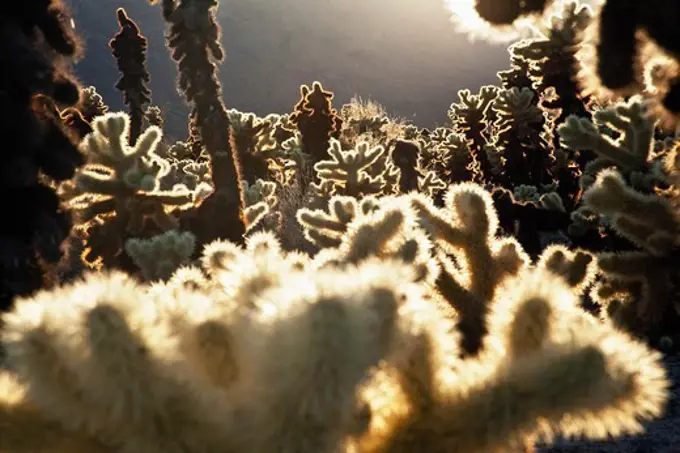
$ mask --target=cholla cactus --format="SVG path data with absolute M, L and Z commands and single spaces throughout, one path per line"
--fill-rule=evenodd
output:
M 331 106 L 334 95 L 331 91 L 324 90 L 320 82 L 314 81 L 311 88 L 305 84 L 300 87 L 301 98 L 294 108 L 293 112 L 287 120 L 301 133 L 304 152 L 312 157 L 315 163 L 327 158 L 331 138 L 338 138 L 342 125 L 342 121 L 336 109 Z
M 184 186 L 191 191 L 199 191 L 204 192 L 208 190 L 208 186 L 212 187 L 212 182 L 209 162 L 199 159 L 193 155 L 193 149 L 185 142 L 178 141 L 169 146 L 160 142 L 155 152 L 166 162 L 167 169 L 160 178 L 160 189 L 164 191 L 173 190 L 178 190 L 180 186 Z
M 402 193 L 407 193 L 418 188 L 418 179 L 420 176 L 417 166 L 420 153 L 420 148 L 416 142 L 408 140 L 399 139 L 394 141 L 389 153 L 393 164 L 399 171 L 399 179 L 398 190 Z
M 510 54 L 510 69 L 497 72 L 497 75 L 501 82 L 501 87 L 504 89 L 510 89 L 515 88 L 520 89 L 529 89 L 533 90 L 533 82 L 530 76 L 531 68 L 531 63 L 515 52 L 515 47 L 521 47 L 525 41 L 521 40 L 508 46 L 508 50 Z
M 536 186 L 528 185 L 520 185 L 515 187 L 513 191 L 513 195 L 515 200 L 521 202 L 527 202 L 538 203 L 541 196 Z
M 195 250 L 196 237 L 190 232 L 179 232 L 175 230 L 171 230 L 147 239 L 128 239 L 124 247 L 126 252 L 140 269 L 145 280 L 168 279 L 182 265 L 187 264 Z
M 163 112 L 160 107 L 153 105 L 147 107 L 144 113 L 144 118 L 146 122 L 149 126 L 155 126 L 162 129 L 164 124 L 164 117 Z
M 184 160 L 191 160 L 193 156 L 194 160 L 197 157 L 192 155 L 192 150 L 190 146 L 186 142 L 182 142 L 178 141 L 172 145 L 167 148 L 167 156 L 162 156 L 165 157 L 181 161 Z
M 658 354 L 583 313 L 564 279 L 547 271 L 562 268 L 559 259 L 519 276 L 492 303 L 489 320 L 490 333 L 483 357 L 460 361 L 453 326 L 437 308 L 411 264 L 373 258 L 356 264 L 335 264 L 283 253 L 275 239 L 264 232 L 248 239 L 246 248 L 224 241 L 207 246 L 202 261 L 208 276 L 188 269 L 177 271 L 177 281 L 148 288 L 119 273 L 90 275 L 84 281 L 18 301 L 14 311 L 4 316 L 3 341 L 12 373 L 5 372 L 0 387 L 0 449 L 38 449 L 47 438 L 54 451 L 65 452 L 68 447 L 90 452 L 274 452 L 495 452 L 524 445 L 533 438 L 560 433 L 598 438 L 642 431 L 641 421 L 660 415 L 667 396 L 667 382 Z M 15 432 L 34 434 L 16 438 Z
M 666 255 L 670 248 L 680 245 L 680 225 L 669 201 L 656 195 L 649 195 L 643 194 L 627 186 L 620 174 L 611 168 L 599 173 L 595 183 L 584 195 L 584 203 L 590 208 L 608 217 L 613 227 L 623 236 L 641 248 L 656 256 Z
M 677 2 L 670 0 L 655 0 L 653 4 L 628 1 L 623 2 L 608 0 L 600 3 L 595 12 L 595 19 L 582 42 L 578 57 L 584 63 L 579 82 L 585 92 L 591 92 L 602 98 L 624 96 L 646 92 L 651 95 L 654 116 L 660 119 L 660 127 L 676 128 L 680 106 L 678 102 L 680 65 L 678 58 L 678 33 L 671 24 L 680 13 Z
M 332 265 L 348 264 L 353 265 L 372 259 L 393 260 L 410 264 L 416 272 L 418 281 L 427 282 L 432 287 L 439 271 L 431 253 L 432 245 L 423 231 L 418 225 L 416 213 L 410 205 L 410 196 L 365 197 L 360 200 L 346 196 L 333 196 L 328 205 L 328 212 L 322 209 L 314 210 L 303 208 L 298 211 L 297 218 L 303 229 L 306 238 L 320 250 L 315 259 L 317 263 Z
M 579 183 L 582 189 L 588 190 L 595 183 L 597 176 L 601 171 L 609 169 L 616 170 L 631 189 L 637 190 L 644 194 L 652 194 L 667 187 L 668 181 L 663 172 L 663 160 L 668 151 L 667 140 L 655 140 L 655 120 L 648 117 L 645 102 L 639 98 L 631 98 L 628 102 L 622 103 L 595 111 L 592 120 L 571 116 L 557 129 L 563 146 L 575 150 L 588 150 L 598 156 L 585 165 Z M 571 238 L 576 244 L 594 250 L 631 250 L 631 243 L 614 232 L 617 228 L 598 209 L 583 203 L 579 208 L 571 212 L 572 222 L 568 230 Z
M 617 104 L 613 107 L 599 110 L 594 113 L 593 120 L 572 116 L 567 117 L 566 122 L 557 128 L 562 145 L 572 150 L 588 150 L 597 154 L 598 158 L 588 163 L 584 170 L 585 175 L 581 180 L 581 185 L 587 189 L 594 181 L 596 175 L 600 170 L 608 167 L 615 166 L 627 172 L 648 172 L 652 163 L 654 144 L 654 133 L 656 121 L 648 117 L 645 104 L 641 98 L 635 97 L 626 102 Z
M 490 125 L 493 121 L 495 114 L 490 107 L 496 98 L 499 88 L 494 86 L 482 86 L 478 95 L 474 95 L 468 90 L 459 90 L 458 95 L 460 102 L 452 104 L 448 112 L 448 116 L 456 131 L 465 135 L 471 156 L 478 162 L 479 169 L 486 180 L 493 180 L 492 166 L 485 152 L 485 147 L 489 142 Z
M 165 191 L 174 190 L 178 190 L 183 187 L 192 192 L 210 192 L 212 189 L 209 164 L 206 162 L 196 162 L 191 159 L 185 159 L 181 160 L 168 160 L 168 172 L 160 178 L 160 189 Z M 177 148 L 173 144 L 173 148 Z
M 652 94 L 655 107 L 653 112 L 661 121 L 661 125 L 671 129 L 677 127 L 680 110 L 680 62 L 677 57 L 679 49 L 678 34 L 674 24 L 680 13 L 680 9 L 674 0 L 655 0 L 651 3 L 626 0 L 605 0 L 581 1 L 594 8 L 593 19 L 578 41 L 578 50 L 576 54 L 580 67 L 578 81 L 583 95 L 594 94 L 602 99 L 637 94 L 647 91 Z M 491 37 L 503 40 L 514 40 L 518 37 L 533 32 L 545 17 L 559 12 L 564 2 L 549 0 L 446 0 L 454 14 L 453 18 L 465 32 L 478 34 L 482 32 Z
M 593 101 L 591 97 L 581 94 L 575 78 L 581 66 L 576 56 L 581 35 L 592 19 L 592 9 L 581 2 L 572 0 L 559 3 L 559 10 L 547 20 L 536 24 L 537 36 L 517 42 L 509 47 L 513 69 L 499 73 L 505 88 L 512 86 L 530 89 L 535 93 L 539 108 L 548 114 L 550 119 L 549 127 L 562 123 L 570 115 L 575 115 L 581 118 L 590 118 Z M 578 183 L 582 168 L 595 156 L 593 152 L 580 149 L 576 150 L 562 149 L 559 136 L 551 133 L 547 138 L 551 141 L 555 160 L 549 173 L 559 182 L 556 190 L 562 198 L 563 203 L 570 212 L 578 202 L 580 190 Z
M 246 207 L 244 213 L 247 223 L 247 231 L 250 232 L 255 225 L 262 220 L 268 214 L 276 215 L 275 214 L 278 203 L 278 199 L 276 194 L 277 188 L 277 184 L 273 182 L 259 179 L 253 184 L 248 184 L 247 180 L 242 182 L 245 203 Z
M 661 194 L 643 194 L 629 187 L 617 171 L 610 169 L 599 173 L 595 183 L 584 195 L 585 206 L 604 216 L 617 233 L 636 245 L 637 249 L 618 253 L 610 252 L 601 254 L 598 259 L 604 278 L 593 290 L 593 298 L 605 308 L 605 312 L 614 319 L 617 324 L 636 333 L 657 340 L 659 336 L 669 335 L 677 343 L 677 328 L 680 318 L 677 296 L 678 273 L 676 264 L 680 248 L 680 223 L 672 201 Z
M 75 105 L 78 100 L 78 88 L 69 72 L 69 68 L 82 49 L 79 38 L 75 35 L 70 13 L 64 2 L 52 0 L 48 2 L 30 1 L 4 6 L 0 26 L 0 61 L 4 70 L 0 82 L 3 110 L 0 134 L 3 138 L 2 163 L 0 170 L 0 195 L 6 221 L 0 233 L 0 306 L 6 308 L 16 294 L 28 294 L 45 284 L 50 284 L 45 271 L 62 258 L 64 250 L 62 245 L 72 228 L 70 213 L 62 207 L 53 186 L 72 177 L 84 159 L 55 109 Z
M 128 107 L 130 120 L 128 141 L 133 145 L 141 134 L 144 117 L 144 105 L 151 101 L 151 92 L 147 84 L 150 80 L 150 76 L 146 68 L 146 56 L 148 45 L 147 39 L 141 34 L 138 26 L 127 14 L 123 8 L 117 8 L 117 18 L 120 29 L 110 42 L 109 45 L 116 60 L 121 76 L 115 87 L 123 93 L 125 103 Z
M 316 163 L 314 167 L 321 182 L 325 182 L 333 186 L 332 193 L 336 192 L 347 195 L 356 196 L 380 193 L 386 184 L 385 175 L 390 170 L 386 165 L 382 166 L 382 173 L 377 175 L 369 173 L 368 168 L 378 161 L 386 152 L 385 147 L 379 146 L 371 148 L 369 144 L 365 142 L 360 143 L 352 150 L 343 150 L 338 140 L 331 139 L 328 153 L 332 160 L 323 160 Z
M 425 228 L 440 248 L 437 257 L 443 267 L 436 283 L 438 292 L 460 313 L 459 326 L 463 335 L 463 350 L 471 356 L 479 352 L 486 329 L 484 323 L 487 309 L 497 287 L 506 277 L 517 274 L 528 262 L 528 258 L 518 243 L 510 238 L 497 239 L 498 220 L 490 195 L 477 185 L 465 183 L 450 187 L 445 196 L 445 208 L 440 210 L 427 198 L 417 194 L 413 194 L 413 203 Z
M 96 216 L 114 212 L 121 216 L 125 199 L 134 198 L 139 202 L 156 203 L 163 205 L 183 205 L 192 202 L 192 193 L 158 193 L 159 181 L 167 169 L 164 161 L 154 154 L 154 149 L 161 137 L 160 129 L 153 127 L 148 128 L 133 147 L 127 146 L 124 141 L 128 133 L 129 122 L 127 114 L 113 113 L 97 118 L 93 124 L 95 132 L 87 137 L 81 145 L 88 158 L 88 165 L 76 175 L 76 185 L 81 195 L 71 200 L 71 204 L 82 209 L 81 222 L 87 222 Z M 172 221 L 163 210 L 159 210 L 156 219 L 161 225 L 171 225 Z M 130 222 L 138 227 L 141 220 L 140 213 L 133 210 L 130 204 Z M 129 225 L 128 230 L 135 232 L 137 228 Z
M 353 197 L 335 195 L 328 201 L 328 212 L 321 209 L 314 210 L 307 208 L 303 208 L 297 211 L 297 219 L 304 228 L 306 238 L 320 248 L 331 247 L 337 247 L 342 243 L 343 237 L 347 231 L 350 223 L 360 215 L 368 215 L 379 208 L 378 200 L 373 197 L 365 197 L 359 201 Z
M 172 58 L 177 64 L 180 75 L 178 79 L 178 88 L 190 106 L 191 111 L 189 140 L 196 156 L 204 149 L 210 164 L 212 184 L 214 190 L 196 210 L 192 219 L 186 218 L 186 227 L 194 233 L 201 244 L 220 238 L 227 237 L 237 241 L 242 240 L 245 229 L 243 214 L 244 203 L 241 188 L 242 171 L 238 151 L 234 148 L 228 112 L 222 100 L 222 88 L 218 78 L 217 64 L 223 60 L 225 53 L 220 42 L 221 29 L 216 19 L 218 0 L 197 0 L 167 1 L 162 2 L 163 16 L 168 27 L 166 39 Z
M 551 124 L 548 114 L 537 106 L 536 95 L 530 88 L 510 88 L 499 92 L 491 107 L 496 115 L 491 129 L 496 134 L 487 147 L 487 153 L 493 153 L 499 156 L 487 156 L 491 161 L 495 178 L 505 187 L 511 189 L 516 185 L 525 184 L 539 187 L 543 184 L 550 184 L 555 180 L 551 171 L 556 163 L 552 147 Z
M 100 167 L 86 169 L 77 176 L 77 184 L 84 191 L 109 195 L 115 195 L 125 190 L 154 192 L 158 185 L 158 176 L 163 174 L 162 163 L 155 154 L 154 150 L 161 137 L 161 132 L 156 128 L 148 130 L 132 148 L 127 146 L 121 140 L 126 138 L 129 132 L 129 122 L 127 114 L 109 114 L 95 122 L 94 126 L 96 132 L 87 137 L 83 146 L 90 165 L 99 165 Z M 113 171 L 110 178 L 101 178 L 101 174 L 106 172 L 107 167 Z
M 675 182 L 672 169 L 673 151 L 668 149 L 666 141 L 654 139 L 656 120 L 648 117 L 645 102 L 639 98 L 633 98 L 628 102 L 594 112 L 594 122 L 572 117 L 558 129 L 563 143 L 573 149 L 590 149 L 600 156 L 587 165 L 581 183 L 586 190 L 582 197 L 582 206 L 571 214 L 573 222 L 569 230 L 574 239 L 588 247 L 603 245 L 597 260 L 603 276 L 592 292 L 593 299 L 601 305 L 603 314 L 612 318 L 617 325 L 657 343 L 661 337 L 670 337 L 676 344 L 678 339 L 676 334 L 680 312 L 677 308 L 677 278 L 676 262 L 679 248 L 680 226 L 674 204 Z
M 75 177 L 76 186 L 68 203 L 79 212 L 80 227 L 88 230 L 88 250 L 84 256 L 85 260 L 97 267 L 99 259 L 110 260 L 117 256 L 126 237 L 139 237 L 147 226 L 148 220 L 161 231 L 176 228 L 179 224 L 170 211 L 190 204 L 195 201 L 197 192 L 191 192 L 183 188 L 177 191 L 159 191 L 160 179 L 167 170 L 166 162 L 156 156 L 154 150 L 161 137 L 160 129 L 151 126 L 143 132 L 134 147 L 126 145 L 129 125 L 128 115 L 122 113 L 110 113 L 96 118 L 93 124 L 94 132 L 85 138 L 80 146 L 87 155 L 88 163 Z M 101 227 L 108 231 L 100 231 Z
M 398 259 L 417 267 L 420 276 L 457 312 L 458 328 L 462 331 L 463 351 L 473 356 L 479 352 L 486 334 L 485 319 L 487 310 L 499 285 L 528 266 L 531 260 L 516 240 L 497 235 L 499 223 L 491 196 L 478 185 L 468 183 L 451 186 L 445 197 L 445 209 L 436 208 L 431 199 L 417 193 L 388 197 L 365 197 L 358 200 L 352 197 L 336 196 L 331 198 L 326 209 L 302 209 L 298 211 L 298 220 L 302 224 L 307 239 L 321 249 L 325 259 L 336 262 L 359 262 L 370 257 Z M 581 287 L 592 281 L 592 255 L 578 251 L 578 266 L 585 262 L 588 271 L 582 270 L 583 281 L 569 283 Z M 531 253 L 541 260 L 548 260 L 552 255 L 552 247 L 542 255 Z M 559 214 L 568 221 L 568 215 L 560 210 Z
M 96 117 L 104 115 L 109 111 L 109 107 L 104 103 L 103 99 L 94 86 L 90 86 L 80 89 L 80 99 L 77 107 L 85 119 L 89 122 L 93 121 Z
M 536 257 L 542 253 L 548 243 L 557 240 L 568 241 L 568 237 L 564 233 L 570 227 L 571 219 L 559 194 L 555 192 L 549 192 L 539 195 L 536 188 L 532 186 L 520 186 L 521 190 L 513 192 L 503 188 L 494 188 L 491 193 L 498 216 L 501 229 L 507 234 L 514 236 L 530 256 Z M 522 201 L 521 196 L 528 196 L 532 199 Z
M 243 180 L 253 184 L 258 179 L 266 179 L 269 175 L 268 163 L 264 154 L 259 152 L 263 142 L 267 139 L 265 132 L 271 129 L 270 119 L 257 117 L 255 114 L 241 112 L 235 109 L 228 109 L 228 114 L 235 146 L 242 164 L 243 170 Z
M 463 351 L 473 356 L 479 353 L 487 332 L 486 319 L 489 307 L 504 282 L 520 273 L 530 265 L 530 258 L 518 241 L 510 237 L 498 235 L 499 221 L 492 196 L 477 185 L 467 183 L 449 187 L 445 197 L 445 208 L 437 209 L 428 198 L 413 194 L 413 204 L 419 213 L 421 223 L 436 245 L 435 254 L 441 265 L 441 271 L 436 278 L 436 291 L 458 312 L 458 326 L 462 333 Z M 549 269 L 557 275 L 572 274 L 580 276 L 566 278 L 569 285 L 580 295 L 592 281 L 594 273 L 592 256 L 584 251 L 570 252 L 555 245 L 545 249 L 538 258 L 539 268 L 543 262 L 559 262 L 560 266 Z
M 265 136 L 260 144 L 260 151 L 268 160 L 272 173 L 272 177 L 280 183 L 284 184 L 294 178 L 300 178 L 309 173 L 313 172 L 312 164 L 314 163 L 312 156 L 308 154 L 303 150 L 304 146 L 301 133 L 298 131 L 293 131 L 289 137 L 279 143 L 275 138 L 277 134 L 275 129 Z
M 577 0 L 563 1 L 564 6 L 560 6 L 560 11 L 544 23 L 537 24 L 539 37 L 520 41 L 510 47 L 512 55 L 528 63 L 528 74 L 537 93 L 545 98 L 542 106 L 552 110 L 559 109 L 558 123 L 562 122 L 568 115 L 589 116 L 587 106 L 590 100 L 588 96 L 581 96 L 576 77 L 581 65 L 576 56 L 581 36 L 592 20 L 592 9 Z M 550 90 L 554 90 L 553 96 L 548 95 Z
M 430 197 L 434 197 L 436 194 L 440 193 L 447 187 L 445 182 L 438 177 L 434 171 L 428 171 L 424 176 L 418 178 L 418 190 L 423 193 Z
M 464 134 L 457 133 L 453 130 L 444 128 L 436 128 L 428 138 L 422 138 L 418 140 L 420 152 L 418 158 L 418 168 L 422 174 L 432 171 L 442 180 L 450 184 L 481 179 L 477 169 L 479 165 Z
M 276 183 L 259 179 L 254 184 L 248 184 L 246 180 L 243 183 L 243 189 L 246 208 L 260 202 L 266 202 L 270 208 L 275 208 L 277 204 L 276 193 Z
M 481 36 L 489 40 L 505 42 L 510 41 L 515 41 L 519 38 L 531 34 L 528 25 L 533 25 L 537 17 L 540 17 L 549 4 L 558 3 L 551 0 L 447 0 L 445 1 L 453 15 L 451 19 L 458 30 L 472 36 Z

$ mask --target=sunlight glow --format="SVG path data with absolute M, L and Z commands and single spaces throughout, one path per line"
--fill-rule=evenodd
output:
M 492 26 L 482 19 L 476 11 L 475 6 L 476 0 L 444 0 L 446 6 L 452 13 L 450 19 L 455 25 L 456 31 L 468 35 L 470 41 L 481 40 L 500 43 L 512 42 L 520 39 L 533 37 L 540 33 L 537 27 L 540 22 L 544 22 L 546 17 L 550 17 L 562 11 L 566 3 L 576 1 L 583 5 L 594 6 L 602 3 L 602 0 L 556 0 L 547 8 L 542 17 L 530 16 L 519 19 L 509 26 Z
M 452 12 L 450 19 L 455 25 L 457 31 L 468 35 L 471 42 L 480 39 L 485 41 L 498 42 L 509 42 L 522 38 L 531 37 L 534 33 L 534 29 L 531 25 L 532 19 L 523 18 L 518 20 L 511 26 L 492 26 L 482 19 L 477 12 L 475 8 L 475 0 L 444 0 L 448 9 Z

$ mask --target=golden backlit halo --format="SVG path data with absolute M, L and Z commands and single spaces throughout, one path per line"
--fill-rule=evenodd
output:
M 564 8 L 565 4 L 575 2 L 580 5 L 593 6 L 601 4 L 604 0 L 555 0 L 550 3 L 542 15 L 533 14 L 517 19 L 513 24 L 504 26 L 491 25 L 479 16 L 475 8 L 476 0 L 444 0 L 446 6 L 452 14 L 450 18 L 457 31 L 467 35 L 471 41 L 478 39 L 491 42 L 500 43 L 512 42 L 520 39 L 534 37 L 540 34 L 539 25 L 548 18 L 556 15 L 560 15 Z M 497 0 L 501 2 L 505 0 Z
M 476 0 L 444 0 L 447 7 L 452 14 L 450 19 L 458 32 L 468 35 L 469 39 L 472 41 L 479 39 L 486 41 L 502 43 L 503 42 L 509 42 L 531 36 L 534 31 L 531 26 L 531 21 L 526 18 L 520 18 L 511 25 L 501 26 L 493 26 L 480 17 L 475 8 Z

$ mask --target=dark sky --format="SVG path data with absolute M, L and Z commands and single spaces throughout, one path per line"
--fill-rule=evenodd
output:
M 462 88 L 478 89 L 482 85 L 497 82 L 495 71 L 507 68 L 509 61 L 506 46 L 469 42 L 466 36 L 457 34 L 448 20 L 449 13 L 442 0 L 222 0 L 219 10 L 227 59 L 220 69 L 226 106 L 262 114 L 290 111 L 299 96 L 299 85 L 317 80 L 336 93 L 335 104 L 338 108 L 355 94 L 378 101 L 393 115 L 408 118 L 423 127 L 445 122 L 448 106 L 457 99 L 456 92 Z M 82 84 L 95 85 L 113 110 L 122 108 L 120 96 L 113 86 L 119 75 L 107 44 L 117 29 L 115 9 L 123 6 L 149 40 L 149 64 L 154 103 L 166 108 L 167 130 L 174 138 L 183 139 L 186 125 L 186 110 L 174 87 L 176 70 L 164 45 L 163 26 L 159 6 L 150 6 L 143 0 L 68 0 L 74 11 L 77 28 L 87 43 L 86 56 L 76 69 Z

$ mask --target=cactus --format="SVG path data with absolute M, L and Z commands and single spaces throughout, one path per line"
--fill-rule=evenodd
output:
M 14 296 L 28 294 L 50 283 L 49 270 L 62 258 L 67 247 L 66 240 L 72 228 L 71 212 L 61 206 L 55 185 L 71 178 L 78 167 L 84 163 L 84 157 L 78 151 L 75 137 L 65 126 L 54 106 L 64 107 L 76 105 L 79 91 L 68 66 L 81 54 L 82 45 L 74 30 L 69 9 L 59 0 L 43 1 L 30 0 L 14 4 L 4 4 L 0 26 L 0 61 L 5 69 L 0 85 L 3 120 L 0 125 L 0 133 L 3 138 L 0 172 L 0 190 L 5 222 L 0 232 L 0 308 L 8 308 Z
M 594 3 L 593 19 L 578 42 L 578 50 L 575 55 L 580 64 L 580 70 L 577 76 L 582 96 L 593 95 L 601 99 L 629 96 L 646 92 L 651 94 L 654 116 L 660 120 L 661 127 L 672 130 L 678 126 L 678 116 L 680 112 L 680 83 L 678 54 L 680 41 L 674 22 L 680 15 L 680 8 L 675 0 L 655 0 L 651 3 L 628 0 L 604 0 Z M 511 40 L 521 35 L 523 28 L 531 30 L 547 17 L 551 17 L 562 3 L 549 0 L 490 0 L 466 1 L 448 0 L 453 14 L 453 21 L 458 23 L 460 30 L 472 34 L 483 34 L 501 40 Z
M 150 76 L 146 68 L 146 55 L 148 44 L 147 39 L 141 34 L 138 26 L 127 14 L 123 8 L 118 8 L 117 13 L 117 19 L 120 27 L 119 31 L 109 43 L 121 74 L 120 78 L 115 87 L 123 93 L 125 103 L 128 107 L 128 111 L 130 118 L 129 135 L 128 139 L 132 145 L 136 142 L 141 132 L 144 118 L 144 105 L 150 102 L 151 92 L 147 84 L 150 80 Z
M 170 230 L 160 235 L 154 236 L 148 239 L 140 239 L 132 238 L 127 240 L 125 244 L 125 251 L 140 269 L 143 277 L 147 281 L 170 278 L 179 267 L 188 263 L 195 250 L 196 237 L 190 232 L 179 232 L 175 230 Z
M 168 282 L 146 287 L 119 273 L 93 274 L 81 282 L 23 300 L 3 319 L 7 328 L 2 336 L 12 374 L 4 373 L 0 394 L 0 448 L 11 450 L 49 438 L 55 452 L 67 445 L 90 451 L 230 451 L 365 452 L 436 451 L 482 452 L 516 448 L 543 436 L 550 441 L 554 434 L 585 435 L 594 439 L 642 430 L 640 421 L 660 415 L 669 387 L 657 353 L 582 312 L 576 305 L 576 293 L 567 282 L 567 275 L 581 275 L 584 267 L 563 254 L 517 275 L 490 304 L 489 333 L 482 357 L 458 359 L 457 339 L 450 321 L 440 312 L 412 265 L 388 259 L 338 263 L 285 254 L 272 236 L 264 233 L 249 238 L 245 247 L 224 241 L 206 247 L 202 260 L 207 275 L 185 267 Z M 33 438 L 15 438 L 7 429 L 36 433 Z M 456 200 L 464 205 L 477 203 L 463 192 Z M 364 242 L 356 235 L 348 253 Z
M 87 165 L 75 176 L 75 185 L 69 203 L 78 213 L 80 227 L 88 231 L 84 259 L 93 266 L 101 266 L 103 260 L 108 262 L 118 256 L 126 238 L 143 236 L 145 231 L 158 229 L 164 231 L 178 227 L 178 221 L 170 211 L 191 204 L 199 192 L 191 192 L 182 188 L 176 191 L 159 191 L 160 179 L 168 169 L 167 163 L 155 154 L 155 149 L 161 137 L 160 129 L 150 126 L 142 134 L 133 147 L 126 144 L 129 130 L 129 117 L 122 113 L 109 113 L 95 119 L 93 123 L 94 132 L 83 140 L 81 147 L 88 157 Z

